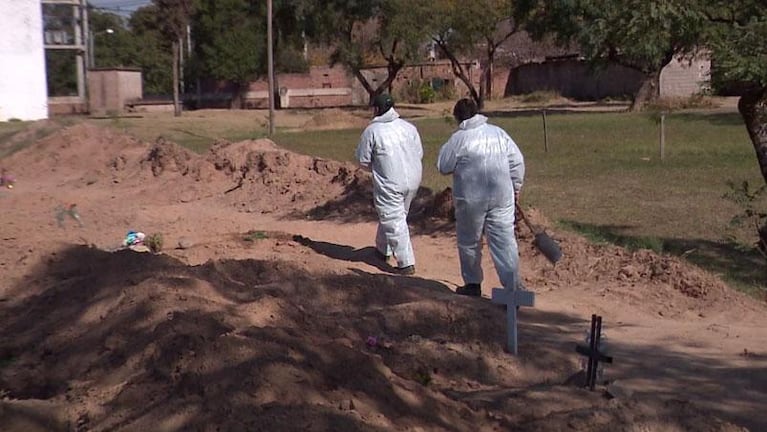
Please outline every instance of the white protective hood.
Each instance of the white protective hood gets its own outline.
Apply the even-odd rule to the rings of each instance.
[[[487,117],[478,114],[460,123],[459,128],[443,146],[440,151],[437,163],[438,170],[443,174],[453,173],[453,198],[471,201],[485,201],[491,205],[503,203],[513,200],[514,192],[521,190],[525,172],[524,158],[516,144],[503,129],[487,123]]]
[[[423,151],[420,137],[415,127],[407,121],[401,119],[395,109],[391,108],[385,113],[372,119],[369,125],[362,134],[356,153],[357,161],[364,166],[370,166],[374,179],[374,185],[377,193],[386,193],[386,191],[395,191],[402,192],[419,186],[422,174],[422,161]]]

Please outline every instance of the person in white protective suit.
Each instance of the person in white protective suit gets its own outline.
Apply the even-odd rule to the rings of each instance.
[[[459,124],[458,128],[440,150],[437,165],[439,172],[446,175],[453,173],[453,199],[455,210],[457,240],[462,277],[465,285],[457,289],[455,293],[471,296],[481,296],[481,285],[483,278],[481,263],[482,244],[481,239],[484,229],[487,238],[491,256],[502,285],[507,289],[517,289],[519,282],[518,262],[519,258],[514,226],[515,222],[515,202],[523,184],[525,167],[523,155],[513,140],[503,129],[487,123],[488,118],[478,113],[476,104],[470,99],[462,99],[455,105],[453,113]]]
[[[415,273],[415,258],[406,219],[412,202],[419,188],[422,175],[422,161],[423,151],[420,137],[416,127],[401,118],[394,108],[394,103],[390,95],[382,94],[375,97],[372,103],[375,116],[362,134],[356,153],[356,158],[359,163],[372,171],[374,204],[379,220],[375,242],[376,255],[386,263],[392,254],[396,259],[398,273],[410,275]]]

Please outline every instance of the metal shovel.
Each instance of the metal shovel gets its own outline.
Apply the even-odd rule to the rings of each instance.
[[[527,218],[519,204],[515,202],[516,210],[521,216],[524,222],[534,235],[534,239],[533,244],[552,264],[556,264],[562,257],[562,252],[557,242],[550,237],[544,230],[532,224]]]

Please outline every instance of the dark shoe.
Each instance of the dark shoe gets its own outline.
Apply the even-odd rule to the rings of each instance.
[[[414,264],[409,266],[397,268],[397,272],[402,275],[414,275],[416,271],[415,272],[415,268]]]
[[[481,284],[467,284],[463,286],[456,289],[456,294],[475,297],[481,297]]]

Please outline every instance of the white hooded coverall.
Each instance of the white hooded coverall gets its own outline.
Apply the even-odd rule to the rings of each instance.
[[[492,259],[502,285],[507,289],[516,289],[518,284],[518,248],[514,233],[515,211],[515,195],[522,187],[525,171],[523,155],[513,140],[503,129],[487,123],[487,117],[477,114],[459,124],[459,128],[442,147],[438,157],[437,167],[441,174],[453,174],[453,194],[455,210],[457,238],[462,276],[465,284],[480,284],[483,279],[481,264],[482,234],[485,229]]]
[[[406,219],[412,201],[415,197],[419,187],[422,175],[422,161],[423,152],[421,140],[415,126],[400,118],[399,114],[392,108],[383,114],[374,118],[363,133],[356,151],[356,158],[360,164],[371,169],[373,176],[374,194],[374,205],[379,217],[379,223],[376,236],[376,249],[387,257],[393,253],[397,260],[398,267],[402,268],[416,264]]]

